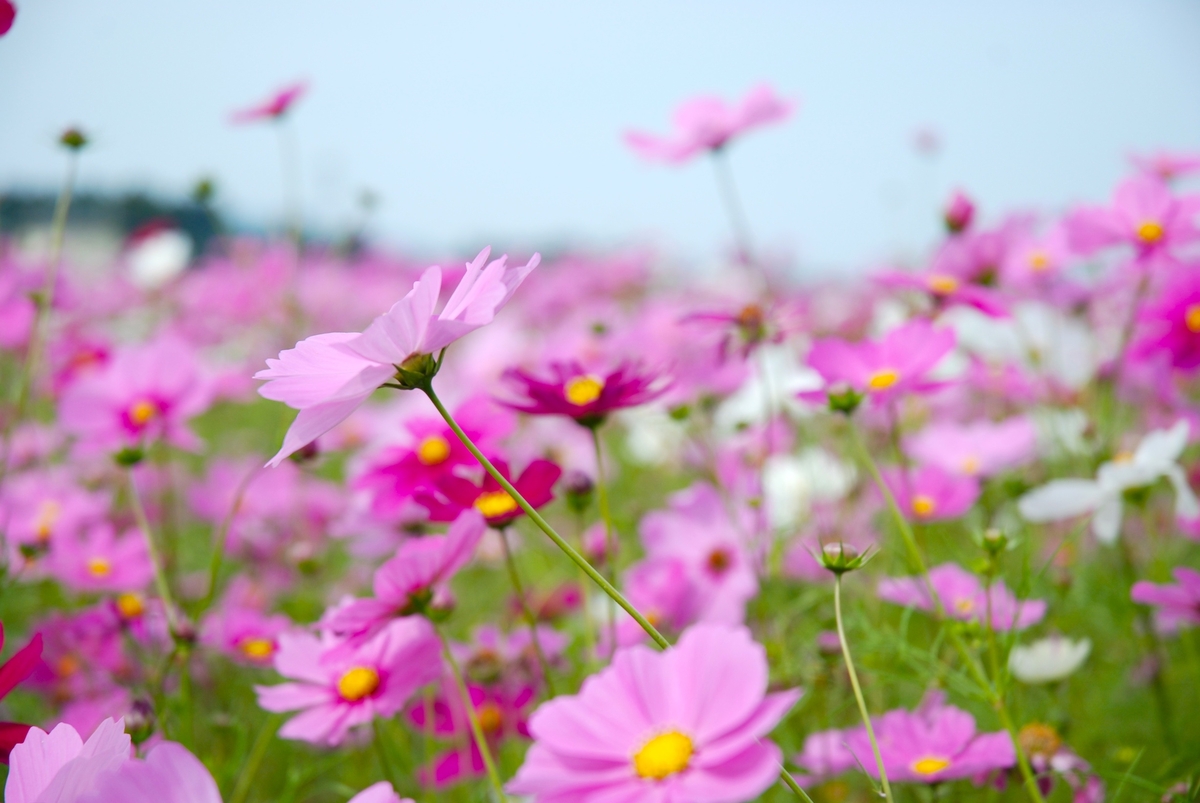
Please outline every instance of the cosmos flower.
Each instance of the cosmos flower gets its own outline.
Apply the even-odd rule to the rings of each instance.
[[[90,803],[221,803],[222,799],[216,782],[204,764],[185,747],[175,742],[163,741],[150,748],[144,759],[131,757],[114,772],[105,773],[97,778],[94,791],[83,799]]]
[[[1027,646],[1019,645],[1013,647],[1009,657],[1009,669],[1018,680],[1028,684],[1040,684],[1053,682],[1064,679],[1079,669],[1090,653],[1092,643],[1087,638],[1075,641],[1061,637],[1054,636],[1038,640]]]
[[[97,780],[103,775],[116,771],[130,759],[131,738],[124,733],[124,720],[105,719],[85,742],[71,725],[62,722],[49,733],[35,727],[30,728],[24,740],[11,750],[9,774],[5,789],[5,803],[73,803],[94,789]]]
[[[960,190],[955,190],[945,207],[943,214],[943,218],[947,231],[953,234],[961,233],[969,228],[975,217],[976,207],[972,199]]]
[[[1200,208],[1200,196],[1176,197],[1166,184],[1156,177],[1134,176],[1117,186],[1110,206],[1083,207],[1070,214],[1065,221],[1071,246],[1086,255],[1104,247],[1119,244],[1130,245],[1140,256],[1147,256],[1195,241],[1200,235],[1194,219]]]
[[[416,501],[428,509],[430,521],[438,522],[455,520],[463,511],[474,508],[484,516],[489,526],[502,527],[525,513],[510,494],[489,474],[484,474],[479,484],[458,475],[446,475],[439,480],[433,489],[422,489],[413,494]],[[520,495],[535,509],[547,504],[554,498],[553,487],[562,473],[561,468],[550,461],[538,459],[533,461],[514,480],[506,461],[493,460],[495,467],[513,486]]]
[[[362,646],[333,660],[326,660],[327,655],[337,644],[306,633],[283,633],[273,663],[280,674],[295,681],[273,686],[255,686],[260,707],[272,712],[303,711],[283,725],[278,736],[332,746],[340,745],[351,727],[370,722],[375,716],[390,717],[400,710],[417,688],[440,677],[442,670],[439,641],[428,621],[422,617],[407,617],[393,621]]]
[[[1129,157],[1129,161],[1144,174],[1166,181],[1186,176],[1200,171],[1200,153],[1189,153],[1162,151],[1149,154],[1134,154]]]
[[[993,581],[988,592],[977,576],[952,563],[945,563],[929,570],[929,580],[947,615],[963,621],[978,621],[985,617],[990,607],[992,627],[998,630],[1024,629],[1042,620],[1048,607],[1044,601],[1034,600],[1019,602],[1002,581]],[[929,611],[935,609],[923,580],[919,577],[887,578],[880,581],[877,590],[879,597],[892,603]]]
[[[140,534],[132,530],[118,536],[114,527],[107,522],[100,522],[87,529],[81,538],[63,538],[53,544],[49,564],[50,572],[67,587],[80,591],[137,591],[143,589],[153,578],[153,567],[148,554],[145,541]]]
[[[364,789],[349,799],[348,803],[415,803],[411,798],[400,799],[390,781],[380,781]]]
[[[794,763],[804,769],[806,774],[803,780],[798,776],[797,781],[803,783],[819,783],[856,767],[856,758],[850,746],[851,742],[860,737],[856,735],[862,728],[854,729],[834,729],[813,733],[806,737],[802,752],[793,758]]]
[[[502,402],[513,409],[536,415],[561,415],[570,417],[584,426],[596,426],[611,412],[640,405],[658,398],[669,389],[671,381],[658,372],[644,370],[637,364],[624,362],[614,369],[603,374],[591,373],[577,362],[551,364],[552,379],[543,379],[519,369],[508,370],[503,377],[520,398]]]
[[[673,120],[674,132],[667,137],[635,131],[625,133],[625,143],[636,153],[644,159],[675,164],[684,163],[700,152],[721,149],[732,139],[752,129],[771,124],[782,122],[790,117],[797,107],[797,102],[778,97],[770,86],[763,84],[750,90],[737,105],[730,106],[722,98],[714,96],[700,96],[687,101],[676,109]]]
[[[979,481],[972,476],[964,473],[952,473],[936,465],[931,464],[908,470],[897,468],[885,470],[882,478],[894,496],[897,505],[906,517],[920,521],[936,521],[957,518],[963,515],[974,505],[980,494]]]
[[[802,398],[824,400],[827,393],[838,393],[845,387],[885,403],[907,392],[927,392],[941,386],[930,378],[928,373],[954,348],[956,340],[953,329],[937,328],[925,320],[916,320],[896,328],[886,334],[881,340],[853,343],[837,338],[818,339],[809,352],[807,363],[821,375],[827,385],[823,391],[801,393]]]
[[[1036,456],[1036,429],[1030,419],[1020,416],[1000,422],[981,420],[966,424],[948,423],[934,423],[907,439],[905,445],[908,454],[922,464],[938,467],[951,473],[974,477],[987,477],[1028,462]]]
[[[31,640],[0,666],[0,701],[31,673],[40,661],[43,649],[43,642],[41,634],[36,634]],[[31,726],[13,722],[0,722],[0,763],[8,764],[11,749],[24,740]],[[0,650],[4,644],[4,628],[0,623]]]
[[[239,603],[227,597],[222,605],[208,614],[201,623],[200,634],[201,643],[220,651],[237,662],[254,666],[270,666],[278,647],[278,636],[294,627],[292,621],[284,614],[268,614],[254,606]]]
[[[268,120],[278,120],[284,117],[295,103],[307,92],[308,88],[307,82],[300,81],[289,85],[281,89],[264,101],[254,106],[234,112],[231,116],[231,122],[240,124]]]
[[[1154,299],[1142,305],[1138,314],[1138,327],[1129,353],[1131,357],[1149,358],[1163,353],[1168,354],[1172,367],[1191,373],[1200,367],[1200,271],[1194,263],[1172,270]]]
[[[1131,597],[1134,602],[1155,607],[1155,619],[1157,628],[1163,632],[1174,632],[1184,625],[1192,626],[1200,625],[1200,572],[1187,567],[1180,566],[1173,569],[1176,584],[1158,584],[1146,581],[1139,581],[1131,588]]]
[[[507,791],[539,801],[571,800],[581,802],[619,799],[628,803],[701,799],[715,803],[733,803],[757,797],[777,779],[782,755],[778,747],[765,738],[801,695],[797,689],[767,695],[767,655],[744,628],[701,623],[685,632],[677,645],[661,654],[641,645],[618,650],[611,666],[586,679],[578,695],[560,696],[541,705],[530,719],[529,727],[535,741]]]
[[[528,274],[537,267],[541,257],[536,253],[524,267],[508,268],[506,255],[487,264],[490,248],[485,248],[467,267],[464,277],[439,313],[435,313],[442,282],[441,268],[434,266],[425,271],[409,293],[361,333],[332,333],[312,336],[267,362],[268,368],[255,374],[256,379],[268,380],[258,391],[266,398],[282,402],[300,411],[284,438],[283,447],[268,464],[273,466],[343,421],[375,391],[415,359],[439,352],[457,339],[491,322]]]
[[[1190,426],[1186,420],[1179,420],[1170,430],[1154,430],[1146,435],[1132,454],[1123,453],[1100,465],[1095,480],[1075,479],[1056,479],[1027,493],[1018,500],[1018,509],[1023,517],[1032,522],[1058,521],[1089,513],[1093,514],[1092,529],[1098,540],[1107,544],[1114,544],[1121,531],[1124,505],[1123,496],[1127,490],[1149,486],[1165,476],[1176,491],[1176,515],[1188,519],[1200,516],[1200,505],[1189,485],[1186,474],[1177,462],[1188,442]]]
[[[1007,318],[1010,314],[1007,304],[997,292],[951,273],[938,270],[935,265],[935,270],[918,273],[899,271],[888,271],[880,274],[875,278],[883,287],[894,289],[911,289],[927,293],[938,309],[961,305],[972,307],[993,318]]]

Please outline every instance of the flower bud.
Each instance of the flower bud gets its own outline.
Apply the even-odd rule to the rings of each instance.
[[[583,513],[590,505],[594,494],[595,486],[591,477],[581,471],[571,470],[563,480],[562,486],[567,503],[571,510],[577,514]]]
[[[155,718],[153,703],[145,698],[136,698],[124,716],[124,722],[126,730],[135,744],[140,744],[147,740],[154,732]]]
[[[88,143],[88,139],[85,133],[75,127],[71,127],[64,131],[59,138],[59,143],[66,148],[74,152],[82,150]]]
[[[140,448],[134,447],[125,447],[112,456],[116,464],[124,468],[130,468],[140,463],[144,458],[144,453]]]
[[[827,389],[828,404],[831,411],[841,413],[848,416],[855,411],[863,399],[863,395],[845,383],[836,383]]]
[[[948,231],[953,234],[961,233],[969,228],[973,220],[975,212],[975,206],[972,200],[961,191],[955,191],[945,209],[943,216],[944,223]]]
[[[847,572],[861,568],[874,555],[870,549],[861,553],[856,546],[839,541],[829,543],[824,545],[820,554],[817,558],[823,567],[839,576]]]
[[[396,382],[405,390],[417,389],[428,386],[440,368],[440,363],[432,354],[418,354],[410,357],[397,367],[395,376]]]

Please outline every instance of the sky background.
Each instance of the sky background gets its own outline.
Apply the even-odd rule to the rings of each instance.
[[[674,105],[690,95],[712,91],[733,98],[764,79],[803,104],[789,124],[748,135],[731,150],[732,163],[758,246],[791,255],[804,273],[843,272],[927,247],[937,231],[937,209],[953,186],[978,197],[985,219],[1015,208],[1055,211],[1074,201],[1104,198],[1125,170],[1127,153],[1163,148],[1200,150],[1200,4],[1192,0],[1057,0],[849,2],[561,2],[439,2],[264,0],[20,0],[16,25],[0,43],[0,188],[56,188],[64,162],[52,141],[66,124],[80,124],[95,137],[80,171],[85,189],[142,189],[181,197],[201,174],[217,179],[222,210],[252,225],[277,225],[283,207],[277,140],[270,126],[233,127],[227,115],[295,79],[308,79],[312,91],[294,113],[306,218],[332,234],[353,223],[360,191],[369,187],[381,200],[370,230],[377,238],[418,252],[473,248],[488,242],[531,249],[574,243],[600,248],[646,241],[697,262],[729,245],[729,235],[708,163],[673,168],[643,164],[624,148],[619,135],[629,127],[665,131]],[[921,158],[913,148],[914,132],[934,128],[944,143],[937,159]]]

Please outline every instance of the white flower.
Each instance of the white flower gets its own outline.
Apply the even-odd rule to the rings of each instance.
[[[1165,476],[1176,490],[1176,516],[1189,519],[1200,516],[1200,504],[1188,484],[1184,471],[1176,462],[1188,443],[1189,425],[1182,419],[1169,430],[1155,430],[1146,435],[1132,455],[1107,462],[1100,466],[1095,480],[1075,479],[1054,480],[1026,494],[1018,500],[1018,509],[1023,517],[1032,522],[1058,521],[1087,513],[1093,513],[1092,529],[1098,540],[1107,544],[1114,543],[1120,533],[1123,515],[1123,494],[1127,490],[1148,486]]]
[[[1040,684],[1060,680],[1075,672],[1082,664],[1090,653],[1091,643],[1087,638],[1077,641],[1073,641],[1059,637],[1049,637],[1034,642],[1028,646],[1015,646],[1010,654],[1009,663],[1010,670],[1017,679],[1028,684]]]
[[[836,501],[847,494],[857,480],[854,467],[844,463],[831,453],[819,447],[810,447],[798,455],[778,454],[767,458],[762,471],[763,488],[769,522],[774,530],[792,529],[806,516],[813,501]]]
[[[128,256],[128,262],[131,281],[138,287],[144,289],[155,289],[164,285],[184,271],[192,255],[192,244],[189,237],[176,229],[166,229],[147,236],[131,249]]]

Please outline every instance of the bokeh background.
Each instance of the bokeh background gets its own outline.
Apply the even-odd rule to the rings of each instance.
[[[0,43],[0,192],[53,194],[65,162],[53,139],[68,123],[84,126],[95,140],[82,162],[83,190],[183,200],[201,175],[215,178],[221,215],[248,231],[277,228],[282,212],[280,165],[272,126],[232,127],[228,114],[296,78],[311,81],[311,91],[294,114],[307,227],[331,239],[364,225],[374,240],[413,252],[466,251],[486,242],[540,248],[649,242],[683,258],[702,261],[729,243],[707,160],[677,170],[639,163],[620,142],[626,127],[664,130],[678,100],[708,90],[734,97],[762,79],[803,102],[797,119],[739,142],[733,153],[734,168],[758,243],[792,260],[797,272],[820,274],[866,267],[881,259],[919,253],[938,233],[937,207],[954,186],[968,189],[983,209],[1059,208],[1073,201],[1102,197],[1124,171],[1129,152],[1200,146],[1200,4],[1190,0],[1013,0],[990,4],[924,0],[888,2],[446,2],[223,0],[202,3],[153,0],[24,0],[15,27]],[[369,215],[360,201],[365,190],[379,200]]]

